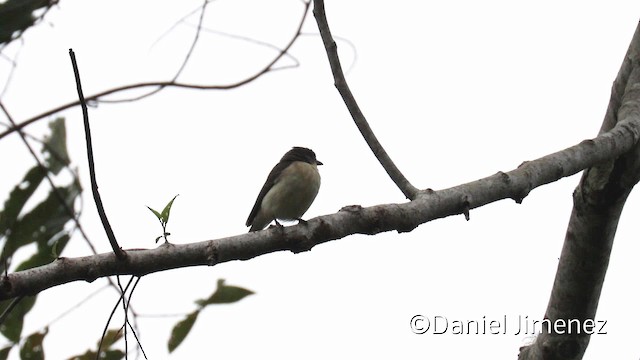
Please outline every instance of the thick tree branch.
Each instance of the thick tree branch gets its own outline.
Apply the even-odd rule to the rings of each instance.
[[[359,107],[346,81],[337,52],[337,45],[331,34],[326,17],[323,0],[314,0],[314,8],[313,13],[316,19],[322,40],[325,47],[334,79],[334,83],[360,132],[368,145],[389,176],[408,199],[413,200],[418,194],[418,189],[411,184],[393,162],[378,140]]]
[[[635,144],[628,152],[585,170],[580,182],[574,193],[574,206],[570,219],[555,279],[545,317],[553,324],[578,320],[577,327],[567,329],[563,334],[546,327],[534,344],[521,349],[519,359],[582,359],[590,339],[590,331],[584,331],[584,324],[588,324],[595,319],[598,304],[607,269],[619,218],[628,195],[640,178],[640,144]],[[626,128],[637,136],[639,129],[634,125],[640,123],[640,27],[639,23],[618,75],[613,85],[611,99],[600,133],[604,133],[610,129]]]
[[[346,207],[337,213],[311,219],[305,224],[250,233],[220,239],[180,245],[165,244],[155,249],[145,250],[128,250],[125,261],[118,261],[113,253],[109,253],[77,258],[61,258],[47,265],[10,274],[0,280],[0,300],[34,294],[55,286],[78,280],[92,281],[98,278],[119,274],[142,275],[165,270],[190,266],[211,265],[234,260],[246,260],[276,251],[288,250],[298,252],[310,250],[313,246],[353,234],[374,234],[387,231],[407,232],[422,224],[432,220],[462,213],[498,200],[510,198],[519,202],[534,188],[577,173],[584,169],[617,157],[627,152],[634,147],[640,138],[640,118],[624,118],[610,131],[595,138],[536,160],[523,163],[520,167],[507,173],[499,172],[494,175],[452,188],[436,191],[424,191],[414,200],[406,203],[380,205],[364,208],[357,206]]]
[[[184,83],[175,81],[165,81],[145,82],[125,85],[110,89],[85,97],[87,102],[96,101],[103,97],[125,91],[137,89],[142,89],[150,87],[166,88],[171,87],[184,88],[200,90],[227,90],[237,88],[252,82],[267,73],[274,70],[274,66],[282,57],[286,55],[291,47],[301,34],[302,28],[310,6],[309,2],[303,1],[304,7],[303,14],[295,34],[286,45],[269,63],[256,73],[240,81],[234,83],[223,85],[215,85]],[[74,101],[57,107],[23,121],[19,123],[14,127],[0,133],[0,139],[39,120],[46,118],[52,115],[70,108],[80,105],[80,101]]]

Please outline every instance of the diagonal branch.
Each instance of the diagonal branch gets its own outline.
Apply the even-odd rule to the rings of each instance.
[[[640,179],[640,144],[636,144],[625,153],[585,170],[580,182],[574,193],[574,203],[555,279],[545,317],[552,324],[573,321],[576,326],[560,333],[552,328],[545,328],[533,344],[521,349],[519,359],[538,359],[543,358],[582,359],[589,342],[591,332],[584,330],[594,321],[620,216],[628,196]],[[611,100],[600,133],[605,133],[612,128],[626,127],[637,134],[639,129],[636,125],[640,120],[640,27],[639,23],[612,89]]]
[[[334,83],[350,113],[356,125],[370,148],[387,173],[398,187],[408,199],[413,200],[418,194],[418,189],[411,184],[396,166],[378,140],[359,107],[346,81],[338,55],[336,43],[331,34],[326,17],[323,0],[314,0],[314,8],[313,13],[316,19],[322,40],[325,47],[334,79]]]
[[[423,195],[407,203],[379,205],[365,208],[357,206],[346,207],[336,213],[311,219],[306,224],[272,229],[213,240],[186,244],[165,244],[150,250],[127,250],[127,262],[118,261],[113,252],[78,258],[61,258],[47,265],[10,274],[0,279],[0,300],[35,294],[52,287],[75,281],[92,281],[101,277],[126,274],[140,276],[156,272],[183,267],[207,265],[211,266],[233,260],[246,260],[272,252],[287,250],[295,252],[307,251],[316,245],[357,233],[369,235],[387,231],[409,232],[419,225],[435,219],[463,213],[467,209],[473,209],[500,200],[510,198],[520,202],[532,189],[577,173],[582,170],[618,157],[634,148],[640,138],[640,117],[626,117],[618,122],[610,131],[558,152],[524,163],[518,168],[506,173],[500,172],[488,177],[447,189],[436,191],[425,191]]]
[[[76,82],[78,95],[83,114],[88,159],[91,185],[93,195],[96,205],[98,213],[109,241],[114,252],[119,260],[124,260],[126,256],[125,252],[119,247],[111,226],[110,226],[99,192],[95,172],[95,166],[93,156],[92,144],[87,107],[85,99],[82,90],[79,72],[74,52],[71,48],[69,52],[71,59]]]

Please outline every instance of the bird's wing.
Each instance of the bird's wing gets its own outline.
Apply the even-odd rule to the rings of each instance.
[[[263,199],[267,193],[278,180],[278,177],[282,172],[285,168],[291,164],[291,162],[279,162],[271,171],[268,176],[257,198],[245,225],[248,226],[252,225],[253,221],[255,218],[260,208]]]

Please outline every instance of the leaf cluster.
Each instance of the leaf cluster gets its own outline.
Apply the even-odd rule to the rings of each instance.
[[[35,165],[27,171],[20,183],[12,189],[0,213],[0,244],[2,244],[0,254],[0,270],[3,275],[9,272],[14,255],[19,249],[35,244],[35,252],[11,270],[19,271],[47,264],[56,259],[70,239],[70,233],[64,226],[76,216],[73,212],[74,203],[83,190],[75,177],[69,184],[51,189],[45,198],[29,209],[26,204],[34,202],[34,195],[47,176],[57,175],[62,169],[69,166],[70,162],[66,144],[66,131],[64,118],[57,118],[49,124],[51,134],[44,139],[41,152],[45,159],[43,166]],[[0,360],[5,359],[11,349],[21,341],[24,318],[34,305],[37,297],[31,296],[18,299],[7,300],[0,303],[0,313],[4,313],[10,306],[14,306],[0,326],[0,333],[12,344],[0,350]],[[20,353],[22,359],[38,359],[42,350],[42,340],[48,331],[30,334],[23,342]]]

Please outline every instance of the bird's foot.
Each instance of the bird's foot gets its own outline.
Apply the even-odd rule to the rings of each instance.
[[[274,222],[275,224],[268,227],[270,228],[274,227],[282,229],[285,227],[281,224],[275,219],[274,218]]]

